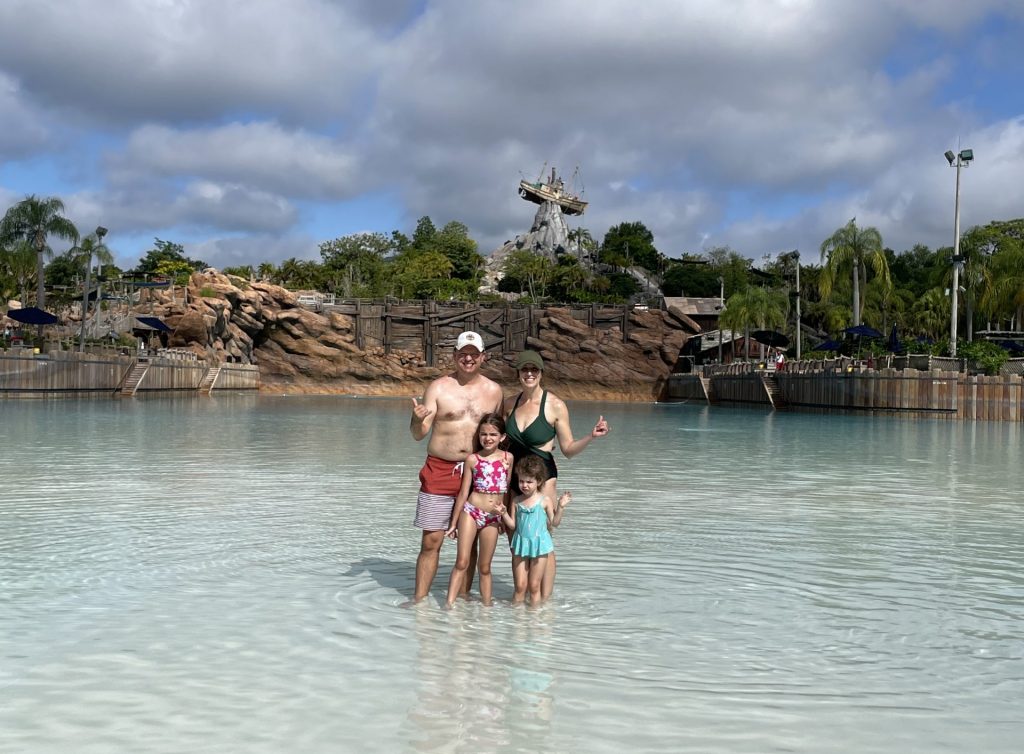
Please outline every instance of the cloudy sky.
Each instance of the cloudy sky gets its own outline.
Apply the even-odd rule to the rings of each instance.
[[[977,160],[962,175],[962,224],[1024,217],[1024,1],[1001,0],[472,0],[0,0],[0,211],[28,194],[61,197],[79,228],[109,227],[108,243],[122,264],[133,264],[157,237],[185,244],[188,255],[218,266],[318,257],[317,242],[358,231],[412,230],[418,217],[465,222],[485,253],[529,228],[535,207],[517,197],[517,182],[553,164],[568,178],[577,167],[588,210],[580,223],[600,239],[611,224],[638,219],[653,231],[659,251],[671,256],[727,244],[752,259],[796,248],[813,260],[823,239],[851,218],[880,230],[887,245],[899,251],[919,242],[935,247],[952,243],[955,175],[942,156],[946,149],[973,148]]]

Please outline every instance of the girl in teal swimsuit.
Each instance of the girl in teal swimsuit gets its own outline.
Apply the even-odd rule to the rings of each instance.
[[[538,605],[543,600],[542,584],[549,557],[554,548],[549,529],[555,514],[553,502],[546,496],[540,493],[540,489],[546,478],[545,466],[541,459],[532,455],[528,455],[516,463],[515,469],[521,494],[513,500],[514,516],[504,509],[502,513],[502,519],[506,527],[513,532],[512,539],[514,589],[513,604],[523,603],[528,590],[532,605]]]

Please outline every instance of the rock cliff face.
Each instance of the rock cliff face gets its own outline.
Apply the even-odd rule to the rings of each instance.
[[[451,369],[451,353],[442,354],[436,367],[427,366],[422,354],[395,350],[386,355],[383,348],[360,349],[356,345],[354,318],[338,313],[321,314],[299,307],[296,294],[275,285],[247,281],[208,270],[191,276],[186,302],[170,300],[170,295],[155,293],[151,311],[174,329],[166,345],[191,350],[203,358],[221,362],[251,363],[259,365],[263,391],[287,393],[348,393],[368,395],[418,395],[430,381]],[[688,333],[676,319],[661,310],[630,313],[626,339],[619,328],[598,331],[574,320],[566,310],[551,307],[539,318],[538,337],[528,339],[527,346],[540,352],[545,360],[545,385],[567,399],[651,401],[660,397]],[[489,353],[483,372],[511,390],[516,384],[513,354]]]
[[[504,264],[509,255],[515,251],[528,250],[555,263],[560,255],[569,254],[580,257],[582,253],[578,243],[569,239],[570,231],[561,207],[553,202],[545,202],[539,205],[529,232],[505,243],[489,255],[485,269],[485,287],[496,291],[497,284],[503,276]]]

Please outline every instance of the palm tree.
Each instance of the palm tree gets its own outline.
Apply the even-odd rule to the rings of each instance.
[[[993,256],[985,275],[986,284],[980,300],[981,309],[991,318],[997,321],[1010,320],[1019,330],[1024,319],[1024,243],[1007,244]]]
[[[273,282],[275,277],[276,269],[275,264],[266,261],[259,264],[257,273],[260,280],[267,282]]]
[[[113,264],[114,260],[110,249],[102,242],[102,238],[99,234],[94,232],[83,239],[69,250],[69,254],[80,264],[85,268],[82,320],[83,328],[88,312],[89,280],[92,263],[95,258],[101,270],[104,265]],[[99,228],[101,232],[106,233],[105,229]],[[97,311],[100,303],[97,299]]]
[[[77,228],[62,214],[65,210],[64,204],[59,198],[53,197],[42,199],[31,194],[9,209],[0,223],[0,242],[21,240],[28,241],[37,253],[37,307],[45,308],[44,254],[50,251],[47,242],[49,234],[77,243],[80,237]]]
[[[949,324],[949,303],[942,288],[931,288],[914,302],[911,312],[911,321],[914,328],[919,333],[935,340],[939,340],[948,332]]]
[[[788,313],[788,296],[777,290],[758,287],[748,287],[746,290],[733,294],[727,301],[720,318],[722,327],[727,327],[734,331],[743,329],[746,349],[746,359],[750,357],[749,332],[751,328],[766,329],[784,326]]]
[[[819,288],[823,298],[828,298],[839,276],[849,266],[852,270],[853,298],[853,326],[860,324],[867,281],[867,267],[871,265],[876,276],[882,279],[885,286],[891,286],[888,264],[883,250],[881,234],[875,227],[857,228],[855,217],[821,244],[821,258],[824,264],[819,282]]]
[[[20,295],[21,306],[25,308],[28,304],[28,289],[36,270],[36,254],[30,243],[23,240],[12,243],[7,247],[0,247],[0,270],[5,271],[10,277]]]

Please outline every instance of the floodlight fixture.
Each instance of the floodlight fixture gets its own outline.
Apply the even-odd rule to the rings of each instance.
[[[973,150],[971,149],[965,149],[960,152],[959,156],[961,161],[965,163],[972,161],[974,159]]]
[[[108,229],[102,226],[98,226],[95,231],[97,238],[102,241],[102,240],[108,232]]]
[[[955,160],[956,156],[953,151],[949,150],[945,151],[945,156],[951,167],[953,165]]]

